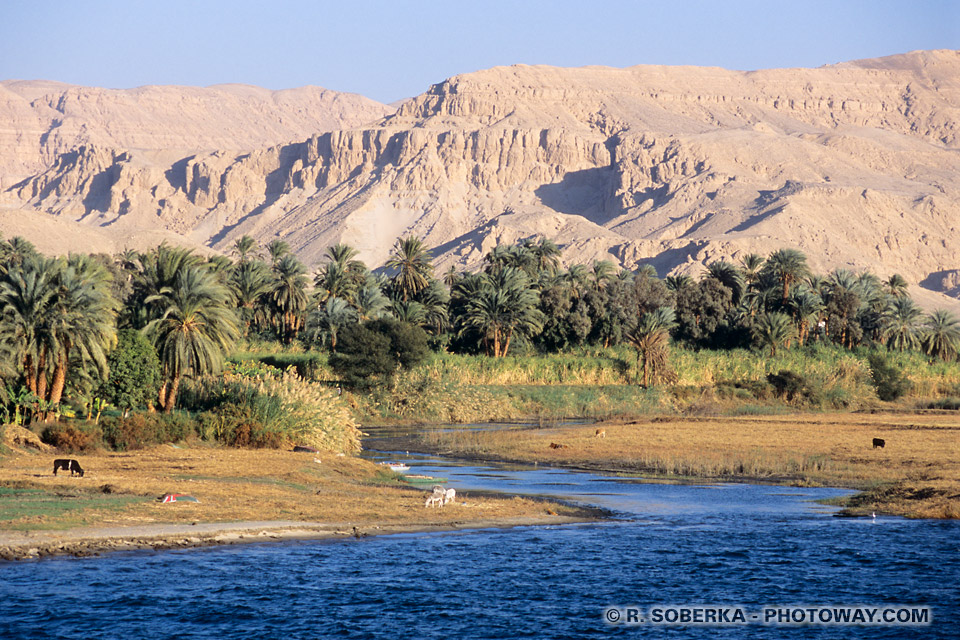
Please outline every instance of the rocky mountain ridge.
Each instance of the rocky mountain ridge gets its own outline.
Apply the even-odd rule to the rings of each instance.
[[[244,232],[264,241],[282,237],[308,262],[319,260],[326,246],[342,240],[359,248],[367,263],[381,265],[398,235],[416,234],[435,247],[439,265],[476,266],[492,245],[533,236],[548,236],[562,246],[566,260],[609,259],[629,268],[650,262],[661,272],[698,272],[707,261],[794,245],[807,252],[815,269],[868,268],[884,276],[897,271],[927,289],[955,294],[960,275],[960,51],[930,51],[810,69],[786,69],[743,72],[697,67],[562,68],[515,66],[456,76],[403,103],[395,112],[361,126],[347,126],[316,130],[299,141],[243,151],[201,150],[171,159],[171,152],[91,142],[55,154],[43,169],[5,189],[3,203],[129,234],[152,228],[177,233],[193,242],[223,249]]]

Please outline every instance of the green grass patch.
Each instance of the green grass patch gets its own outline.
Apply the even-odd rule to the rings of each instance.
[[[0,528],[8,530],[33,530],[62,529],[80,525],[94,524],[100,519],[84,514],[89,511],[120,511],[130,504],[144,501],[144,497],[85,493],[52,493],[39,489],[25,489],[0,487]]]

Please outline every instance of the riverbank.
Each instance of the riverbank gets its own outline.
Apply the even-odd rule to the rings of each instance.
[[[845,515],[867,515],[872,512],[916,518],[960,519],[960,416],[955,412],[925,412],[921,413],[809,413],[768,416],[712,417],[652,417],[627,421],[602,421],[594,424],[512,430],[452,430],[430,431],[410,446],[429,452],[478,460],[542,464],[664,479],[691,479],[770,483],[804,486],[834,486],[861,490],[843,503]],[[873,438],[884,440],[884,447],[874,447]]]
[[[326,453],[296,453],[288,451],[212,448],[186,448],[164,445],[141,451],[69,456],[40,453],[15,452],[0,458],[0,557],[11,559],[57,554],[87,555],[104,551],[179,547],[300,538],[318,539],[337,536],[588,521],[602,516],[599,511],[543,500],[465,492],[443,508],[425,508],[425,491],[406,485],[401,475],[363,459]],[[53,458],[75,458],[85,470],[82,478],[61,471],[53,476]],[[185,494],[197,500],[165,503],[159,499],[166,494]]]

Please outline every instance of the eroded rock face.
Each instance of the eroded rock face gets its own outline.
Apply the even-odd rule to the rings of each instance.
[[[171,158],[133,145],[89,145],[60,152],[40,171],[4,194],[28,207],[118,229],[157,226],[218,248],[246,232],[262,240],[283,237],[308,261],[317,260],[328,245],[342,240],[357,247],[368,264],[381,265],[398,235],[417,234],[436,247],[440,265],[474,266],[493,244],[541,234],[561,244],[568,260],[612,259],[629,268],[651,262],[662,272],[695,272],[707,261],[794,245],[807,252],[815,268],[869,268],[883,275],[897,272],[934,290],[956,290],[948,275],[960,261],[960,138],[960,52],[935,50],[813,69],[771,70],[745,73],[713,68],[655,67],[565,69],[517,66],[457,76],[435,86],[370,126],[336,128],[289,143],[247,151],[200,151]],[[20,109],[16,118],[27,128],[31,112]],[[83,103],[79,89],[62,99]],[[14,142],[28,148],[23,135]]]
[[[226,149],[239,151],[256,149],[275,144],[300,140],[319,132],[355,127],[378,120],[391,112],[392,108],[358,95],[339,93],[312,86],[278,92],[245,85],[221,85],[210,87],[149,86],[125,90],[82,87],[43,81],[5,81],[0,84],[0,186],[3,190],[54,165],[58,156],[86,145],[111,149],[152,151],[163,164],[193,152]]]

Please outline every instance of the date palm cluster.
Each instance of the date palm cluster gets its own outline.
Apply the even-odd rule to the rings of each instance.
[[[710,263],[698,278],[680,274],[661,279],[649,263],[630,271],[603,260],[561,268],[560,247],[545,238],[492,247],[476,272],[448,270],[438,279],[428,247],[416,236],[398,239],[382,271],[373,272],[359,259],[357,250],[342,243],[329,247],[313,274],[284,241],[276,240],[263,247],[246,235],[233,244],[231,256],[202,256],[193,251],[164,244],[147,252],[125,251],[115,256],[75,254],[46,258],[20,237],[0,244],[0,400],[8,418],[22,411],[42,420],[57,415],[67,395],[77,400],[103,394],[118,337],[146,340],[157,356],[158,382],[146,404],[169,412],[176,404],[182,380],[219,372],[235,341],[242,337],[338,351],[338,335],[347,327],[387,318],[426,330],[435,348],[500,358],[517,349],[553,352],[584,345],[630,345],[636,349],[638,374],[645,386],[669,377],[668,354],[673,341],[694,348],[763,347],[771,352],[820,341],[851,349],[863,345],[882,345],[894,351],[919,350],[934,359],[955,360],[960,350],[960,321],[943,309],[926,315],[908,296],[906,280],[895,274],[885,281],[872,274],[839,269],[824,276],[813,274],[803,253],[790,249]],[[127,365],[116,369],[128,371],[144,367]]]

